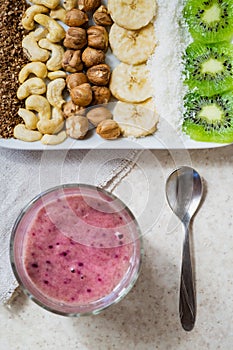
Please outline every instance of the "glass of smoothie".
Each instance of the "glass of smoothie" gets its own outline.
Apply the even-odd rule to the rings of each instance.
[[[10,247],[11,262],[14,273],[23,290],[31,299],[44,308],[55,313],[68,316],[76,316],[97,314],[106,308],[122,299],[130,290],[136,281],[139,274],[142,254],[142,245],[141,232],[134,216],[121,200],[107,192],[94,186],[79,184],[67,184],[50,189],[40,194],[29,203],[22,211],[16,221],[12,231]]]

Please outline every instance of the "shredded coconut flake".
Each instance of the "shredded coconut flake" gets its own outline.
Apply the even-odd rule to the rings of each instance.
[[[168,139],[175,133],[181,133],[182,118],[183,112],[183,99],[186,89],[183,83],[182,70],[183,72],[182,56],[185,49],[190,41],[190,36],[183,19],[182,13],[184,4],[182,0],[157,0],[158,8],[157,14],[154,23],[157,46],[154,53],[150,58],[147,63],[150,72],[150,76],[154,93],[154,98],[157,111],[160,117],[159,129],[158,134],[162,135],[166,134]]]

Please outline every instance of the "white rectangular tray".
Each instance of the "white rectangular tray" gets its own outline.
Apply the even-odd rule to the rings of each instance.
[[[192,140],[188,139],[184,140],[184,138],[177,135],[175,139],[168,141],[164,140],[159,137],[159,133],[143,138],[137,139],[123,138],[115,140],[107,141],[104,140],[94,133],[84,140],[74,140],[70,138],[66,140],[61,144],[54,146],[45,146],[39,142],[35,142],[29,143],[14,139],[0,139],[0,147],[12,149],[25,150],[66,150],[97,149],[156,149],[160,150],[165,149],[200,149],[215,148],[225,146],[227,145],[224,144],[196,142]]]
[[[226,146],[226,144],[211,143],[197,142],[190,139],[186,136],[177,134],[165,120],[165,123],[169,131],[168,133],[157,131],[153,135],[138,139],[124,138],[120,138],[116,140],[107,141],[103,139],[93,131],[89,131],[88,137],[83,140],[76,140],[69,138],[61,144],[54,146],[45,146],[40,141],[36,142],[25,142],[14,139],[0,139],[0,147],[12,149],[23,150],[70,150],[93,149],[97,148],[102,149],[171,149],[205,149]],[[115,56],[111,54],[111,51],[109,50],[106,57],[106,63],[110,65],[112,69],[119,63]],[[103,0],[102,3],[107,4],[107,0]],[[170,0],[166,0],[168,5]],[[161,0],[157,0],[158,4]],[[31,4],[29,0],[26,1]]]

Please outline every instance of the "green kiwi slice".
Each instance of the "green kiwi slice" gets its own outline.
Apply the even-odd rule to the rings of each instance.
[[[228,143],[233,143],[233,95],[230,91],[221,95],[216,95],[212,97],[201,96],[196,93],[190,92],[184,97],[184,105],[185,109],[184,116],[184,120],[182,128],[184,132],[190,136],[193,140],[205,142]]]
[[[186,48],[185,61],[185,82],[189,87],[191,89],[196,89],[200,95],[211,96],[233,89],[233,45],[229,43],[207,44],[205,45],[198,42],[194,42]]]
[[[195,40],[201,41],[207,43],[211,43],[225,41],[230,41],[233,36],[233,0],[208,0],[204,1],[200,0],[188,0],[184,8],[184,16],[189,26],[190,33]]]

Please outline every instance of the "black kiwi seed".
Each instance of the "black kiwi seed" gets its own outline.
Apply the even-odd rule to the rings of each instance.
[[[183,130],[188,134],[194,139],[198,141],[217,142],[228,143],[233,142],[233,97],[231,93],[226,93],[221,95],[217,95],[210,98],[205,96],[201,96],[196,93],[188,93],[185,97],[185,112],[184,117]],[[212,111],[214,110],[219,111],[219,118],[217,119],[215,114],[217,113]],[[205,110],[209,108],[211,107],[205,116]]]
[[[233,89],[233,45],[229,43],[209,44],[205,45],[194,41],[186,50],[186,58],[184,55],[184,61],[185,69],[184,73],[186,78],[185,82],[189,87],[191,89],[195,88],[200,95],[207,96],[211,96]],[[216,61],[214,66],[211,61]]]
[[[222,1],[216,0],[207,1],[187,0],[184,9],[184,17],[189,27],[189,30],[194,39],[206,43],[213,43],[217,42],[230,41],[233,37],[233,4],[232,0],[226,0]],[[211,15],[211,9],[217,6],[219,11],[219,18],[213,17],[212,21],[210,17]],[[204,16],[206,11],[209,11],[208,16]]]

